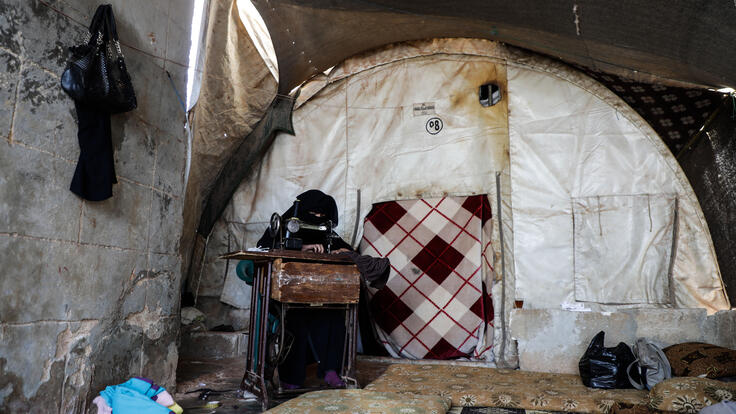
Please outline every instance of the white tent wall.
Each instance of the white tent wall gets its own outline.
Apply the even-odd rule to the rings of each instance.
[[[565,303],[575,303],[575,270],[573,260],[572,199],[595,196],[667,195],[677,201],[677,214],[662,223],[663,231],[676,236],[674,265],[666,270],[674,294],[639,282],[633,273],[624,283],[632,283],[647,303],[617,305],[584,302],[585,307],[608,312],[632,306],[704,308],[711,312],[728,308],[708,230],[694,194],[676,162],[659,138],[634,111],[602,86],[566,66],[485,40],[442,39],[400,44],[347,60],[325,77],[319,78],[304,86],[294,114],[295,136],[280,133],[252,179],[242,183],[211,237],[227,239],[218,232],[229,231],[233,249],[253,246],[264,230],[271,213],[285,211],[299,192],[316,187],[334,196],[341,212],[338,232],[347,242],[359,242],[363,220],[375,202],[452,195],[488,194],[493,209],[496,281],[493,290],[497,318],[503,313],[506,324],[515,299],[524,300],[524,308],[558,308]],[[503,99],[498,105],[486,109],[478,103],[478,86],[491,82],[501,85]],[[505,324],[496,323],[495,353],[513,354]],[[496,186],[497,172],[500,177],[504,247],[500,248]],[[443,131],[431,136],[425,129],[428,119],[436,116],[443,120]],[[414,104],[434,103],[434,114],[415,115]],[[222,261],[209,263],[204,274],[222,275]],[[505,270],[501,271],[501,251],[505,258]],[[633,209],[621,208],[624,218]],[[513,363],[513,356],[504,355],[503,360]],[[628,227],[630,235],[641,229]],[[652,274],[662,273],[660,264]]]
[[[603,86],[556,63],[529,61],[522,64],[509,63],[509,86],[512,198],[514,207],[516,282],[516,297],[532,308],[553,308],[586,300],[585,307],[595,310],[612,310],[611,306],[587,301],[592,297],[603,303],[666,305],[678,308],[705,308],[710,313],[729,308],[707,226],[694,193],[675,159],[650,127],[632,110]],[[620,199],[643,194],[660,202],[673,196],[677,198],[677,222],[665,227],[676,234],[673,268],[670,275],[668,263],[658,267],[660,280],[644,277],[641,270],[654,265],[655,257],[634,259],[627,271],[616,273],[604,262],[592,263],[606,271],[599,275],[612,283],[588,283],[576,269],[590,264],[574,262],[573,207],[576,200],[586,197],[606,196]],[[651,230],[637,226],[635,221],[621,222],[618,229],[610,227],[606,230],[626,237],[608,236],[607,257],[633,256],[632,238],[645,237]],[[643,209],[638,213],[652,218],[653,210]],[[601,210],[617,210],[611,204]],[[588,285],[596,291],[585,291]]]

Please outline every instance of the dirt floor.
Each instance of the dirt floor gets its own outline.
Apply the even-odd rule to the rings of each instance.
[[[245,367],[245,358],[224,359],[200,361],[188,360],[180,360],[177,371],[177,383],[175,399],[184,409],[186,413],[195,414],[231,414],[262,413],[261,403],[253,396],[240,390],[240,383],[242,379]],[[371,382],[383,373],[388,366],[396,362],[389,358],[358,357],[356,363],[356,378],[361,387]],[[315,377],[316,365],[310,365],[307,370],[308,381],[305,385],[309,387],[320,387],[320,381]],[[273,402],[278,405],[285,400]]]
[[[184,409],[186,413],[196,414],[213,413],[223,414],[262,413],[261,404],[254,398],[245,395],[239,389],[245,365],[245,358],[235,358],[233,359],[226,359],[203,361],[180,360],[177,370],[177,385],[175,399]]]

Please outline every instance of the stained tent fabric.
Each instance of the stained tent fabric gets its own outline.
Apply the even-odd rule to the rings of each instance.
[[[495,318],[494,354],[498,359],[505,324],[515,299],[524,300],[524,308],[558,308],[577,304],[592,310],[611,311],[629,307],[663,307],[704,308],[710,312],[729,308],[707,226],[698,203],[677,162],[653,130],[627,104],[596,81],[563,64],[493,42],[467,39],[437,39],[392,45],[348,60],[301,88],[293,118],[295,135],[278,134],[253,177],[241,183],[224,214],[216,238],[237,241],[237,247],[251,247],[262,233],[272,212],[279,211],[306,188],[318,188],[335,197],[340,211],[339,235],[356,246],[363,234],[363,221],[374,204],[383,202],[486,194],[494,207],[494,225],[491,232],[496,280],[492,287]],[[638,294],[637,303],[588,296],[577,298],[575,292],[594,293],[597,287],[576,285],[574,208],[573,201],[608,196],[621,197],[613,203],[620,217],[631,217],[628,236],[643,240],[639,225],[652,206],[662,232],[671,232],[670,268],[659,262],[648,280],[633,272],[606,282],[626,289],[615,292],[619,296]],[[643,203],[623,202],[623,197],[674,197],[676,218],[670,227],[664,198],[643,209]],[[484,108],[479,102],[479,85],[498,84],[502,98],[498,104]],[[441,131],[428,131],[433,117],[442,121]],[[204,273],[222,274],[214,262]],[[649,257],[646,250],[639,250],[629,257]],[[663,276],[668,283],[669,294],[664,297]]]
[[[370,315],[379,340],[391,356],[415,359],[447,359],[461,357],[492,360],[493,328],[493,306],[490,294],[493,283],[493,249],[491,241],[492,218],[490,203],[485,195],[464,197],[448,197],[380,203],[375,205],[366,218],[360,248],[364,254],[379,257],[388,257],[391,264],[391,273],[386,286],[380,289],[368,289]]]

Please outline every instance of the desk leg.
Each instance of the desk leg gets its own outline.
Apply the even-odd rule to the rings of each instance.
[[[248,342],[248,352],[246,360],[246,371],[241,384],[241,389],[249,391],[261,399],[264,410],[268,408],[270,401],[268,388],[265,379],[266,346],[268,313],[270,294],[271,262],[266,265],[260,264],[256,267],[251,297],[250,330]]]
[[[355,378],[355,363],[357,344],[357,304],[349,304],[346,313],[346,332],[343,365],[343,380],[347,383],[347,388],[351,389],[358,388],[358,384]]]
[[[353,362],[351,365],[351,370],[350,375],[354,380],[354,384],[355,388],[360,387],[356,379],[356,370],[357,368],[356,361],[358,334],[358,304],[356,303],[351,305],[352,315],[352,325],[353,347],[351,353],[351,357]]]
[[[262,270],[262,264],[256,264],[254,281],[252,286],[250,310],[249,321],[249,330],[246,361],[245,373],[240,385],[241,390],[251,392],[253,391],[249,377],[250,373],[254,373],[254,365],[253,356],[255,355],[254,350],[254,334],[253,330],[256,325],[257,302],[257,287],[259,275]]]
[[[268,320],[270,300],[272,263],[268,262],[266,272],[261,276],[262,283],[258,290],[263,293],[261,299],[262,306],[259,339],[258,366],[258,374],[263,397],[262,406],[264,410],[268,409],[270,402],[270,395],[265,378],[265,371],[267,347],[268,327]]]

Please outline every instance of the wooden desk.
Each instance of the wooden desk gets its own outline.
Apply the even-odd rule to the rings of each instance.
[[[281,324],[282,330],[287,311],[291,308],[308,307],[327,307],[345,310],[346,331],[341,377],[351,389],[357,387],[357,382],[354,378],[356,348],[357,344],[357,308],[360,292],[360,275],[353,261],[345,255],[333,254],[323,254],[286,250],[276,250],[264,252],[239,251],[223,254],[220,259],[243,260],[253,260],[255,267],[251,299],[250,328],[245,374],[241,383],[241,389],[251,392],[261,399],[264,410],[268,408],[272,398],[309,391],[308,389],[289,391],[282,390],[279,384],[273,384],[273,371],[277,366],[266,367],[267,341],[268,335],[263,333],[267,329],[270,300],[281,302]]]

